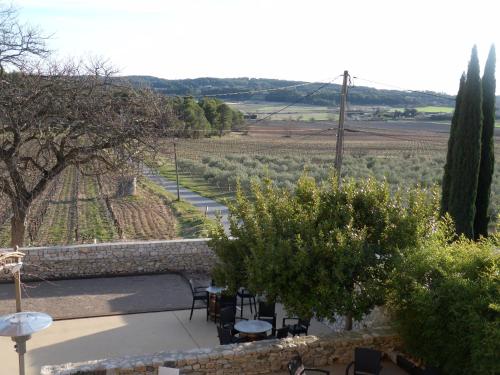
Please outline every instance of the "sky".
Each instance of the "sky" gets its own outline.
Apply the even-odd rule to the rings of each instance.
[[[497,0],[418,0],[343,0],[68,0],[13,0],[22,21],[38,27],[51,36],[48,45],[61,58],[99,57],[108,59],[124,75],[149,75],[170,79],[206,77],[248,77],[329,82],[348,69],[356,85],[456,93],[461,73],[466,70],[472,46],[477,45],[482,69],[492,43],[500,50],[500,26]]]

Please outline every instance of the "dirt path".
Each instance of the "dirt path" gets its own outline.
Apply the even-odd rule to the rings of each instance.
[[[218,212],[222,217],[222,223],[227,234],[230,234],[229,230],[228,211],[227,207],[209,198],[204,197],[186,188],[180,187],[180,198],[198,208],[201,212],[206,213],[209,218],[215,219]],[[159,185],[171,193],[177,194],[176,182],[169,180],[158,174],[153,170],[145,166],[143,168],[143,174],[155,183]]]

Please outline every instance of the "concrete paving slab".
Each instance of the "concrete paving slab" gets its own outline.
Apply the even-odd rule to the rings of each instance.
[[[26,365],[28,375],[39,374],[41,366],[51,364],[57,364],[123,356],[172,350],[186,350],[199,347],[199,341],[205,347],[212,347],[218,344],[215,324],[198,319],[191,322],[190,332],[181,324],[176,312],[161,312],[155,313],[57,321],[46,330],[36,334],[27,344]],[[17,356],[13,348],[13,343],[10,338],[0,337],[0,345],[1,361],[0,374],[9,375],[18,373]],[[185,316],[189,311],[184,311],[181,316]]]

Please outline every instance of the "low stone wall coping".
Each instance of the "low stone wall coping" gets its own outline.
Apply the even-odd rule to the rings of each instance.
[[[148,274],[171,272],[190,272],[209,273],[215,263],[215,255],[208,245],[209,239],[204,238],[200,239],[161,240],[153,241],[138,241],[61,246],[33,247],[20,248],[20,251],[25,253],[22,275],[23,281],[46,279],[51,280],[77,278]],[[0,282],[12,282],[11,275],[1,273]],[[0,249],[5,251],[11,249]]]
[[[279,340],[277,339],[240,344],[223,345],[212,348],[205,348],[180,351],[168,351],[136,356],[129,356],[111,359],[103,359],[77,363],[44,366],[41,371],[41,375],[120,375],[129,374],[144,375],[157,374],[159,366],[179,368],[182,374],[200,375],[205,374],[263,374],[286,370],[287,363],[296,353],[300,354],[306,365],[319,367],[339,363],[349,363],[353,358],[354,348],[359,346],[376,348],[387,353],[398,349],[401,345],[401,341],[390,327],[380,327],[362,331],[335,333],[318,336],[297,336]]]
[[[41,250],[77,250],[83,248],[90,248],[94,249],[123,247],[123,250],[131,250],[135,246],[144,246],[167,245],[171,244],[172,245],[186,243],[206,243],[211,240],[208,238],[200,238],[196,239],[186,239],[164,240],[127,241],[94,243],[88,244],[66,245],[43,246],[37,247],[25,247],[19,248],[19,252],[27,252]],[[0,248],[0,252],[5,251],[12,251],[12,248]]]

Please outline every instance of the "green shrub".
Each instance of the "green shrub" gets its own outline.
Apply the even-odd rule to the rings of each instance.
[[[314,316],[334,320],[337,315],[344,315],[359,320],[376,305],[383,304],[387,277],[401,251],[415,246],[431,232],[436,214],[436,201],[422,190],[413,190],[391,194],[387,183],[380,183],[373,179],[345,182],[340,189],[333,178],[324,186],[320,186],[310,177],[303,176],[298,182],[294,190],[278,187],[268,180],[263,184],[252,183],[252,196],[246,197],[240,188],[237,192],[235,201],[230,204],[230,219],[232,239],[228,238],[221,226],[213,233],[210,245],[218,255],[219,263],[215,266],[214,279],[221,285],[227,285],[233,291],[242,286],[284,304],[288,313],[306,317]]]
[[[449,244],[448,236],[440,235],[430,241],[420,250],[407,254],[394,273],[389,304],[393,316],[393,320],[402,337],[409,352],[429,364],[440,368],[444,374],[495,375],[500,373],[500,282],[499,254],[495,239],[476,243],[463,239]]]

